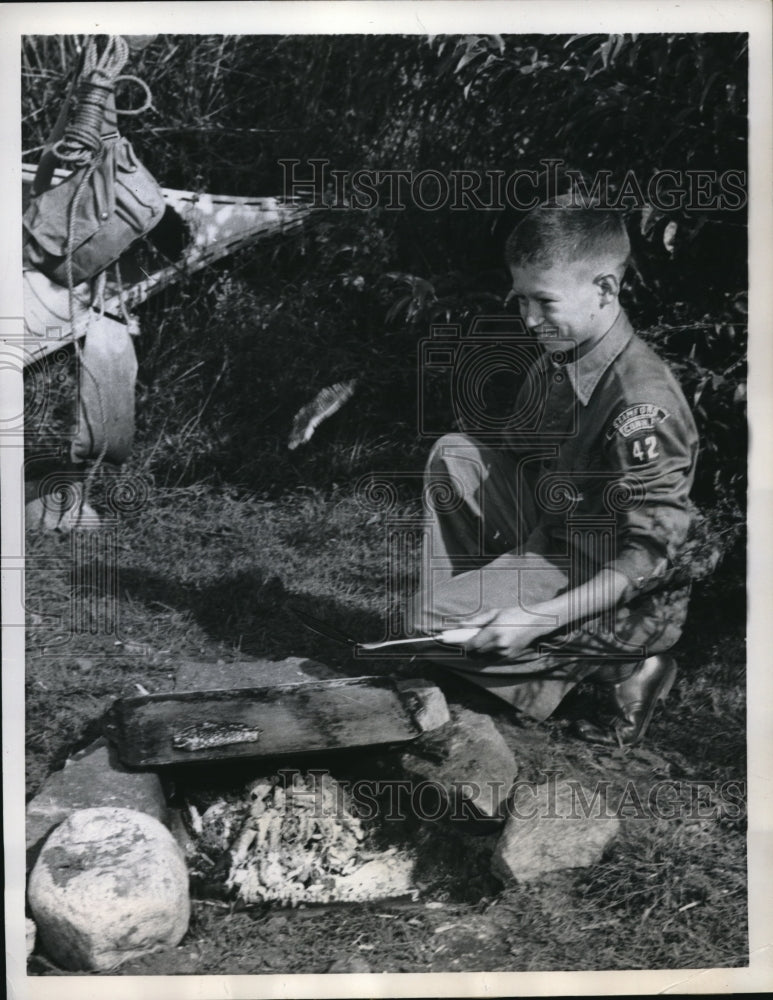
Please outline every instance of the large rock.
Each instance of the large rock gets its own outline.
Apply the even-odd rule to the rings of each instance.
[[[141,812],[116,807],[76,811],[49,836],[30,877],[27,897],[37,928],[39,945],[59,964],[69,970],[108,971],[124,961],[161,947],[177,945],[187,930],[190,912],[187,869],[179,849],[170,832],[155,819]]]
[[[114,750],[105,739],[101,739],[66,762],[64,769],[49,776],[38,793],[28,804],[26,810],[26,845],[28,853],[28,862],[33,863],[42,840],[52,829],[77,810],[104,806],[121,807],[147,813],[163,823],[167,817],[166,803],[160,780],[154,771],[129,771],[121,765]]]
[[[620,820],[606,813],[603,800],[575,781],[550,780],[540,785],[529,783],[519,784],[507,806],[508,819],[492,856],[492,871],[505,882],[528,881],[548,872],[589,866],[598,862],[607,846],[618,833]]]
[[[177,665],[175,680],[175,691],[182,691],[268,687],[310,681],[332,679],[340,675],[329,667],[316,661],[299,657],[291,657],[278,661],[267,660],[245,661],[235,663],[184,661]]]
[[[26,956],[28,960],[34,949],[36,940],[36,927],[34,921],[29,918],[25,918]]]
[[[452,725],[439,731],[439,738],[401,755],[401,764],[408,777],[416,784],[425,782],[435,786],[449,800],[451,817],[470,818],[470,810],[464,809],[465,805],[473,805],[473,813],[487,818],[498,817],[518,771],[517,761],[491,718],[468,709],[461,708],[453,710]]]

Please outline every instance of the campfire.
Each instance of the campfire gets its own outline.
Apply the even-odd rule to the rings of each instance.
[[[105,737],[73,758],[62,771],[52,775],[27,809],[30,913],[37,925],[38,947],[31,927],[30,943],[65,968],[109,971],[130,958],[179,943],[188,925],[192,900],[228,900],[242,906],[304,907],[325,904],[359,904],[409,897],[414,901],[474,873],[497,884],[530,879],[542,872],[594,863],[615,834],[618,822],[564,821],[575,814],[575,789],[566,782],[521,788],[506,822],[502,811],[519,765],[491,718],[459,706],[450,711],[439,688],[422,678],[399,681],[376,677],[318,679],[308,673],[318,665],[303,660],[233,665],[231,686],[195,687],[197,675],[221,685],[229,681],[227,669],[194,664],[177,691],[118,700],[104,719]],[[295,682],[257,688],[242,686],[259,672]],[[477,832],[495,836],[464,838],[470,816]],[[105,904],[94,908],[95,892]]]
[[[193,878],[211,884],[214,873],[226,869],[225,891],[245,904],[268,902],[294,906],[304,903],[359,902],[408,894],[416,895],[411,882],[413,858],[394,847],[379,851],[375,844],[376,827],[363,821],[347,788],[330,775],[319,771],[308,774],[284,772],[272,778],[260,778],[247,785],[241,797],[220,797],[202,813],[190,802],[186,811],[192,839],[188,862]]]

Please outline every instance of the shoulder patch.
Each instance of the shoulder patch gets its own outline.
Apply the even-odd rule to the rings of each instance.
[[[670,416],[669,412],[659,405],[650,403],[641,403],[627,408],[616,417],[607,431],[606,436],[608,440],[612,439],[616,433],[627,439],[637,432],[642,433],[653,430],[656,425],[661,423]]]

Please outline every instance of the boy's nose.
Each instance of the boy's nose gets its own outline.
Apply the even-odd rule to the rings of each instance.
[[[541,311],[530,304],[525,311],[524,321],[528,329],[533,330],[542,325],[543,319]]]

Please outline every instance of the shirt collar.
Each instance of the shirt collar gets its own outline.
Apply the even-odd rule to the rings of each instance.
[[[565,365],[565,369],[577,397],[583,405],[587,405],[599,381],[610,365],[619,355],[628,343],[633,333],[632,325],[622,308],[612,326],[587,354]]]

